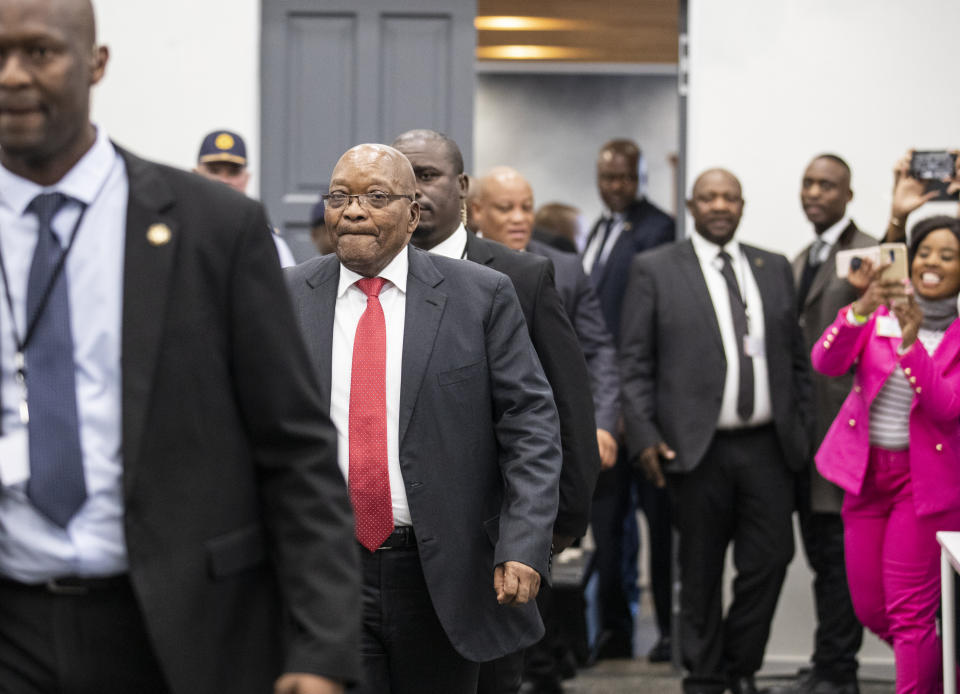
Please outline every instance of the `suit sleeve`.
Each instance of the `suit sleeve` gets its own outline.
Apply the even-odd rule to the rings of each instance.
[[[631,455],[638,455],[641,451],[662,441],[662,436],[656,424],[657,355],[657,285],[648,267],[643,262],[643,257],[636,257],[633,262],[623,305],[619,362],[621,379],[621,395],[627,445]]]
[[[494,560],[497,565],[507,561],[519,561],[535,569],[546,579],[549,575],[549,560],[553,526],[558,507],[558,483],[561,465],[560,426],[552,392],[532,346],[513,285],[506,276],[501,276],[491,305],[486,331],[486,348],[494,405],[496,435],[500,451],[500,466],[505,489],[500,515],[499,537],[495,549]]]
[[[824,332],[813,348],[811,355],[812,366],[817,371],[829,377],[838,377],[848,373],[863,349],[869,336],[873,333],[876,316],[861,325],[850,324],[846,317],[850,306],[844,306],[840,310],[836,319]]]
[[[599,299],[589,279],[579,267],[576,289],[576,305],[572,316],[574,328],[585,358],[590,378],[596,417],[596,427],[602,429],[615,434],[619,413],[619,376],[616,359],[616,351],[613,339],[606,328]]]
[[[360,607],[358,555],[353,537],[352,513],[345,485],[336,460],[336,432],[323,410],[318,386],[300,336],[265,218],[258,212],[242,232],[232,264],[231,293],[229,298],[233,382],[253,453],[272,554],[290,626],[285,671],[312,673],[347,682],[356,681],[359,673],[359,617]]]
[[[589,520],[591,501],[600,466],[593,401],[591,395],[590,379],[582,350],[555,286],[552,263],[548,261],[543,267],[539,281],[530,330],[534,346],[554,395],[559,416],[563,456],[563,465],[560,481],[560,502],[554,532],[560,535],[579,537],[585,533]]]

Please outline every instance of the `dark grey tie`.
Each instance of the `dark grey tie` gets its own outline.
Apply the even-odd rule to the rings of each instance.
[[[37,195],[28,208],[38,218],[38,238],[28,278],[26,322],[28,342],[24,351],[30,420],[29,424],[30,476],[27,487],[28,496],[36,508],[58,526],[66,527],[86,498],[78,421],[72,335],[66,269],[56,272],[64,252],[51,226],[52,219],[69,198],[59,193]]]
[[[754,377],[752,357],[748,356],[745,349],[745,338],[748,333],[746,306],[732,266],[730,255],[722,249],[718,255],[722,262],[721,272],[726,282],[739,357],[739,379],[737,409],[739,417],[744,421],[749,420],[753,413],[754,407]]]

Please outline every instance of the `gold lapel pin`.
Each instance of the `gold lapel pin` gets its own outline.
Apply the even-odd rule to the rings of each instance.
[[[623,227],[622,227],[624,231],[630,231],[632,228],[632,224],[629,222],[624,222]]]
[[[150,226],[147,231],[146,236],[147,239],[150,244],[156,247],[162,246],[166,244],[170,241],[172,234],[171,229],[165,224],[161,223],[157,223]]]
[[[754,260],[754,263],[756,267],[760,268],[764,266],[764,259],[760,257],[756,257]]]

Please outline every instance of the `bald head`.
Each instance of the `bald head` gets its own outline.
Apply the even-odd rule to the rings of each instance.
[[[692,195],[696,196],[699,187],[703,187],[707,185],[711,182],[721,182],[735,187],[738,195],[742,193],[740,183],[736,176],[726,169],[720,168],[712,168],[701,173],[695,180],[692,191]]]
[[[353,271],[366,277],[375,277],[404,249],[419,220],[419,206],[414,200],[416,185],[412,167],[403,154],[391,147],[379,144],[363,144],[349,149],[338,161],[331,176],[330,194],[325,207],[324,219],[335,246],[335,252],[343,265]],[[375,194],[381,194],[379,198],[370,197]]]
[[[733,174],[723,168],[714,168],[703,172],[697,178],[693,186],[692,194],[686,205],[693,218],[696,230],[701,236],[721,247],[732,239],[741,218],[744,204],[740,182]]]
[[[350,149],[341,156],[334,169],[330,185],[331,190],[343,177],[355,178],[363,172],[396,188],[386,192],[397,193],[414,196],[416,184],[414,173],[410,163],[402,153],[390,146],[381,144],[361,144]]]
[[[55,11],[78,38],[88,48],[92,50],[96,42],[96,26],[94,9],[91,0],[50,0],[55,7]]]
[[[500,242],[515,250],[525,249],[532,233],[534,212],[534,202],[532,188],[523,176],[513,168],[501,166],[493,168],[479,180],[479,186],[471,200],[473,220],[484,237]]]
[[[406,154],[409,149],[418,150],[429,149],[435,152],[439,149],[450,165],[455,175],[464,174],[464,167],[462,154],[457,142],[444,133],[428,129],[412,129],[401,134],[392,143],[393,147]]]

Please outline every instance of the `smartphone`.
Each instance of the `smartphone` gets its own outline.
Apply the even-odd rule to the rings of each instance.
[[[960,191],[952,195],[947,195],[946,191],[950,183],[943,179],[949,179],[954,177],[956,173],[956,155],[945,150],[935,151],[915,151],[911,157],[910,168],[910,175],[925,182],[925,191],[937,190],[939,194],[934,200],[948,201],[960,199]]]
[[[901,243],[885,243],[880,245],[879,249],[880,251],[881,263],[890,263],[881,274],[881,279],[886,280],[903,280],[909,277],[909,273],[907,257],[907,248],[905,244]]]

